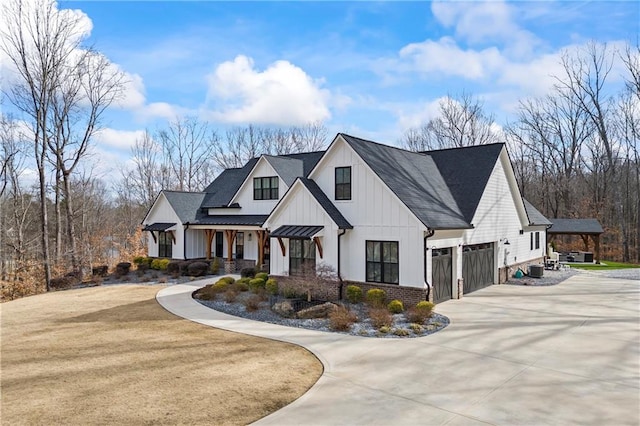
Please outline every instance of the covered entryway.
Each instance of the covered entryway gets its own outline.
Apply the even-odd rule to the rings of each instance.
[[[433,299],[435,303],[440,303],[452,299],[452,253],[451,248],[432,249],[432,282],[434,294]]]
[[[462,266],[462,275],[464,282],[463,295],[494,284],[494,247],[493,243],[484,243],[486,244],[468,245],[463,247]]]

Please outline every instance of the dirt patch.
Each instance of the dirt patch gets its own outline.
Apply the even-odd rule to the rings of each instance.
[[[323,366],[311,353],[297,346],[220,330],[189,322],[167,312],[154,301],[159,286],[119,286],[90,288],[44,294],[1,304],[1,352],[2,424],[248,424],[276,410],[296,399],[318,380]]]

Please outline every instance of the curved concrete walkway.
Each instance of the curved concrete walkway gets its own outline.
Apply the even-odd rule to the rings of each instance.
[[[202,281],[165,288],[157,294],[157,301],[172,313],[209,326],[298,344],[312,351],[324,364],[325,370],[318,382],[303,396],[286,407],[260,420],[256,424],[291,425],[377,424],[464,425],[486,424],[499,425],[636,425],[640,424],[640,281],[601,278],[580,274],[556,286],[540,287],[502,285],[480,290],[458,301],[451,301],[438,305],[437,310],[450,318],[451,324],[441,332],[421,338],[403,339],[373,339],[292,328],[252,321],[224,314],[202,306],[191,298],[191,292],[206,282]]]

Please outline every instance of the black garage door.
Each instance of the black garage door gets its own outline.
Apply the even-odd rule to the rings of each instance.
[[[484,244],[463,246],[462,276],[464,280],[464,284],[463,293],[466,294],[493,284],[494,280],[494,252],[493,243],[488,243]]]
[[[432,252],[432,276],[434,296],[434,302],[437,303],[452,299],[452,263],[451,248],[444,248],[442,249],[434,249]]]

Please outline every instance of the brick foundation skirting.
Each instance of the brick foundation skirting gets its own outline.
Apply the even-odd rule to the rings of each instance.
[[[544,265],[544,257],[538,258],[510,265],[511,266],[499,268],[499,284],[504,284],[520,267],[526,274],[529,265],[537,265],[541,264]]]
[[[311,290],[312,299],[316,300],[337,301],[344,300],[346,296],[346,287],[349,285],[355,285],[361,288],[364,296],[369,289],[383,289],[386,293],[386,302],[396,299],[401,300],[406,307],[415,306],[418,302],[426,300],[426,291],[419,288],[385,284],[380,284],[349,281],[343,281],[342,294],[340,294],[340,281],[331,281],[312,283],[305,281],[302,277],[288,276],[273,276],[278,282],[280,289],[286,288],[293,289],[300,294],[306,294],[307,290]]]

